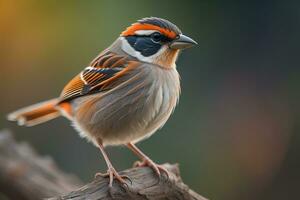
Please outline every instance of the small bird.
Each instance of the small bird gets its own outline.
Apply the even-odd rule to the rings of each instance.
[[[114,178],[122,183],[126,183],[123,177],[115,170],[104,149],[107,145],[125,145],[135,153],[142,161],[137,166],[149,166],[159,175],[167,170],[155,163],[134,144],[149,137],[165,124],[173,111],[178,101],[180,93],[180,79],[175,64],[180,50],[191,47],[197,44],[194,40],[184,35],[177,26],[167,20],[155,17],[150,17],[139,20],[128,27],[120,35],[108,48],[103,51],[85,68],[64,87],[59,97],[18,110],[8,115],[8,120],[17,121],[19,125],[33,126],[61,116],[68,118],[82,137],[86,138],[99,148],[107,164],[107,173],[98,175],[109,177],[109,186],[112,187]]]

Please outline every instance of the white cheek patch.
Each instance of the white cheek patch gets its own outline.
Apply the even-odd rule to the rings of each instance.
[[[136,36],[137,35],[146,35],[146,36],[150,35],[155,32],[159,32],[155,30],[138,30],[134,32]]]
[[[141,53],[137,51],[132,47],[131,46],[128,42],[124,37],[121,37],[122,44],[121,45],[122,50],[126,52],[128,54],[138,59],[138,60],[150,63],[154,63],[152,62],[155,61],[157,57],[161,55],[168,47],[165,45],[163,45],[159,51],[155,54],[151,56],[146,57],[141,54]]]

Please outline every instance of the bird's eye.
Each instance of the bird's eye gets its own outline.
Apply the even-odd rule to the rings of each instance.
[[[162,34],[158,33],[159,32],[155,32],[151,34],[151,39],[155,42],[160,42],[162,38]]]

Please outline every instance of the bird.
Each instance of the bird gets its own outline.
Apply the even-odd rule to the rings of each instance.
[[[164,125],[172,113],[179,100],[180,92],[180,77],[176,67],[176,61],[181,50],[197,45],[196,41],[183,34],[179,28],[168,20],[156,17],[147,17],[139,20],[127,27],[113,43],[99,54],[94,60],[77,75],[66,84],[58,97],[20,109],[8,114],[8,120],[15,121],[20,125],[29,127],[40,124],[61,116],[68,118],[81,137],[85,138],[97,147],[102,154],[107,166],[107,172],[96,174],[109,178],[109,186],[112,187],[114,179],[125,184],[125,177],[120,175],[112,164],[105,150],[105,146],[126,146],[142,160],[136,166],[147,166],[152,168],[156,174],[160,176],[162,172],[169,172],[153,161],[137,147],[136,143],[149,137]]]

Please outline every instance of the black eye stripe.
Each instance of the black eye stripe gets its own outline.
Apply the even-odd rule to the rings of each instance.
[[[152,35],[158,33],[160,36],[160,41],[164,43],[172,41],[172,39],[158,32],[155,32],[149,35],[136,35],[134,36],[139,38],[142,37],[153,38],[154,35]]]
[[[159,32],[155,32],[150,35],[150,36],[154,42],[160,42],[161,41],[163,37],[162,34],[158,33]]]
[[[126,39],[132,48],[141,53],[142,55],[147,57],[153,55],[159,51],[162,45],[161,42],[154,42],[150,36],[142,36],[138,35],[140,36],[127,36]]]

